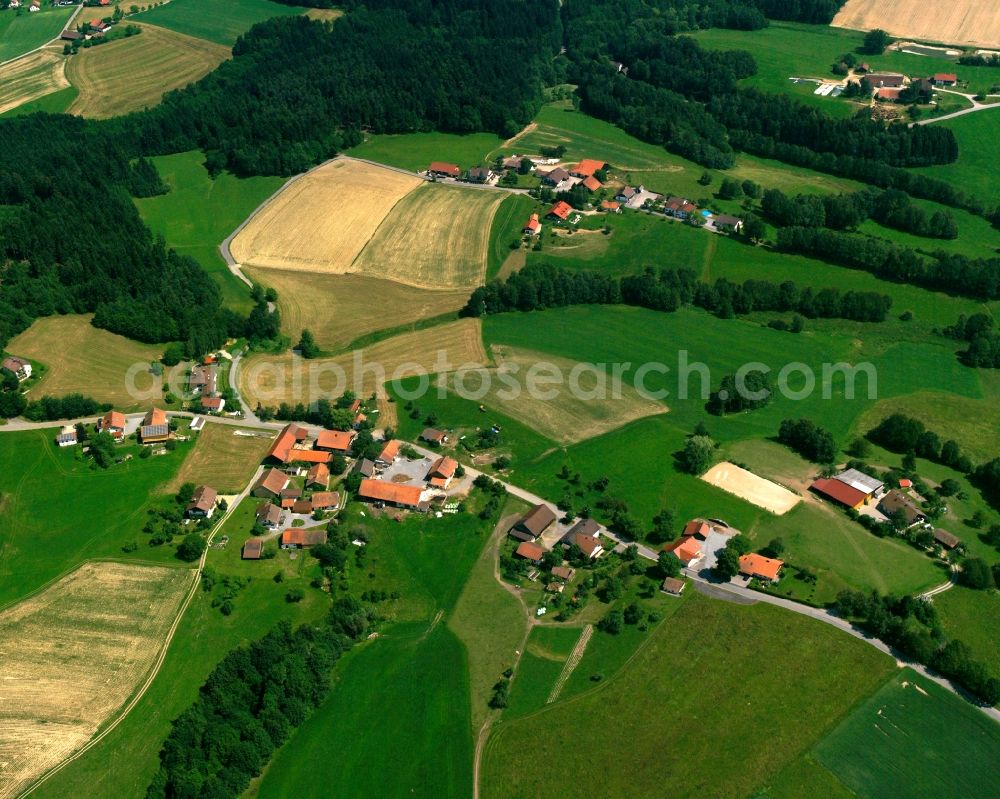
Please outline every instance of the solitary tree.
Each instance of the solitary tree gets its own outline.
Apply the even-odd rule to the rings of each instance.
[[[680,572],[680,563],[678,559],[670,553],[661,551],[658,556],[657,564],[661,572],[665,578],[670,577],[677,577]]]
[[[893,40],[885,30],[879,29],[873,29],[865,35],[862,48],[863,52],[874,55],[881,55]]]
[[[318,346],[311,331],[303,328],[298,346],[301,356],[306,359],[312,359],[318,357],[320,351]]]
[[[701,474],[707,470],[711,464],[714,457],[715,443],[709,436],[691,436],[686,441],[684,447],[679,456],[679,464],[682,470],[690,474]]]

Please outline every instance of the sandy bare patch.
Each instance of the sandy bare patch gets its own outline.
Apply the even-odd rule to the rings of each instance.
[[[755,505],[778,515],[783,515],[801,501],[800,497],[787,489],[737,466],[728,462],[723,462],[714,466],[700,478],[727,492],[735,495]]]
[[[442,185],[427,184],[419,187],[400,200],[364,249],[350,271],[391,279],[408,285],[426,288],[473,288],[484,283],[490,229],[496,210],[507,195],[502,192]]]
[[[848,0],[831,22],[833,26],[867,31],[876,28],[881,28],[894,35],[952,44],[972,44],[989,47],[1000,45],[1000,10],[994,0],[956,0],[950,3],[933,4],[914,0]]]
[[[424,181],[414,176],[348,159],[337,159],[315,169],[293,182],[262,209],[233,240],[230,246],[233,257],[241,263],[280,269],[301,270],[340,274],[347,272],[358,255],[398,201]]]
[[[283,402],[308,404],[321,398],[337,398],[348,388],[360,396],[369,396],[374,392],[382,394],[385,381],[414,375],[418,369],[427,374],[449,371],[464,365],[485,365],[488,358],[483,346],[480,319],[464,319],[455,322],[395,336],[362,349],[331,358],[306,361],[294,358],[291,354],[252,357],[240,370],[239,383],[242,396],[254,408],[258,402],[265,406],[273,406]],[[375,423],[381,427],[382,419],[377,419]],[[440,368],[446,361],[449,366]]]
[[[34,780],[84,745],[105,722],[129,699],[151,669],[192,579],[190,570],[109,563],[87,563],[40,593],[0,613],[0,797],[16,796]]]

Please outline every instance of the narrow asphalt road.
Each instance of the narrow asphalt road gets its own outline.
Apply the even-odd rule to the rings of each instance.
[[[937,89],[939,91],[960,96],[972,103],[972,107],[959,110],[955,112],[937,117],[921,120],[911,124],[910,127],[914,125],[925,125],[947,120],[974,113],[998,107],[1000,103],[983,103],[974,99],[974,95],[945,89]],[[987,95],[987,97],[996,97],[999,95]]]

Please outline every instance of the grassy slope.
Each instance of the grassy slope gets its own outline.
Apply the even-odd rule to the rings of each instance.
[[[1000,727],[978,710],[934,683],[906,669],[857,707],[814,751],[814,755],[846,785],[869,799],[899,799],[952,796],[957,797],[990,795],[995,789],[996,754],[1000,746]]]
[[[934,604],[942,621],[945,632],[949,637],[960,639],[969,645],[975,658],[984,662],[992,675],[1000,674],[1000,594],[996,591],[976,591],[959,586],[934,597]]]
[[[273,3],[268,0],[173,0],[136,17],[138,21],[153,24],[223,45],[232,45],[240,35],[257,23],[273,17],[302,13],[302,9]]]
[[[530,198],[519,195],[512,195],[504,200],[493,219],[487,253],[486,282],[494,279],[511,251],[510,244],[521,239],[521,232],[525,223],[533,211],[542,215],[542,206]]]
[[[120,39],[100,47],[82,50],[68,61],[67,76],[80,93],[69,109],[70,113],[87,117],[104,118],[125,114],[158,104],[165,92],[183,87],[201,78],[230,56],[230,51],[227,47],[154,26],[141,26],[141,35]]]
[[[366,646],[339,671],[336,686],[326,701],[276,756],[257,787],[255,795],[269,797],[317,795],[336,785],[336,796],[401,796],[419,790],[427,795],[466,795],[471,789],[472,738],[470,722],[469,675],[466,654],[456,633],[440,619],[452,611],[487,536],[475,516],[461,514],[444,518],[410,517],[399,525],[389,517],[364,522],[374,534],[368,558],[369,578],[358,575],[351,583],[360,591],[373,573],[390,581],[404,599],[394,615],[400,622],[386,627],[379,638]],[[302,769],[304,752],[311,768]],[[442,568],[442,554],[447,552],[447,568]]]
[[[190,449],[184,444],[165,456],[141,460],[137,458],[104,471],[89,469],[89,462],[76,459],[75,450],[58,449],[52,441],[54,430],[0,434],[0,529],[4,530],[0,546],[0,605],[22,597],[88,558],[101,557],[155,559],[173,563],[171,547],[148,548],[141,530],[146,520],[146,509],[160,503],[158,488],[173,477]],[[134,555],[123,556],[121,546],[139,540],[140,548]],[[122,452],[135,452],[135,447],[123,447]]]
[[[536,714],[505,723],[487,745],[482,786],[485,797],[576,796],[583,781],[595,795],[660,795],[667,784],[671,796],[744,796],[749,786],[764,781],[821,737],[851,706],[883,680],[893,663],[862,642],[848,640],[830,627],[763,605],[744,607],[718,602],[694,594],[684,597],[681,609],[656,629],[648,645],[620,673],[596,689],[556,703]],[[628,743],[616,748],[614,769],[594,753],[600,741]],[[581,747],[583,730],[600,737]],[[750,734],[766,728],[767,734]]]
[[[462,135],[434,132],[421,133],[369,135],[365,142],[347,151],[347,155],[370,160],[412,171],[424,171],[432,161],[443,161],[457,164],[463,169],[488,164],[487,155],[500,145],[501,141],[495,134],[481,133]]]
[[[231,274],[218,251],[218,245],[262,202],[282,185],[283,179],[274,177],[259,177],[240,179],[225,172],[213,181],[202,166],[204,157],[197,151],[153,158],[153,162],[171,190],[165,195],[135,201],[142,217],[155,233],[163,235],[168,245],[196,259],[222,287],[225,305],[238,311],[248,312],[252,305],[247,287]],[[180,0],[173,0],[165,9]],[[268,3],[278,9],[285,7]]]
[[[0,117],[10,117],[21,116],[37,112],[56,113],[65,113],[76,98],[79,92],[75,87],[71,86],[43,96],[38,99],[18,106],[4,113]]]
[[[959,158],[954,164],[934,166],[914,170],[926,175],[951,182],[968,190],[981,199],[991,208],[1000,203],[1000,183],[997,179],[997,158],[996,135],[997,126],[1000,121],[1000,110],[991,110],[967,115],[935,124],[945,125],[953,131],[959,144]]]
[[[40,11],[30,14],[25,6],[20,13],[10,9],[0,12],[0,62],[7,61],[32,50],[59,36],[60,32],[75,8],[65,7],[53,8],[44,5]]]

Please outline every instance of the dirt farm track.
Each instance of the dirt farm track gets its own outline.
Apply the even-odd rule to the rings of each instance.
[[[881,28],[893,35],[947,44],[974,45],[982,47],[1000,47],[1000,4],[995,0],[955,0],[949,3],[928,3],[921,0],[848,0],[832,21],[833,26],[867,31],[876,28]]]

